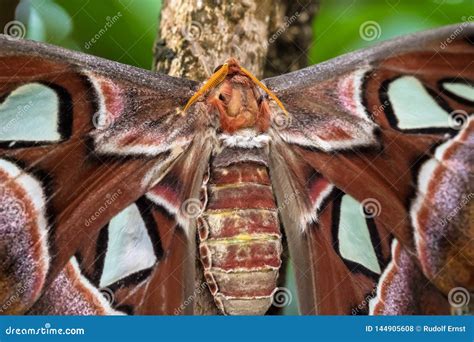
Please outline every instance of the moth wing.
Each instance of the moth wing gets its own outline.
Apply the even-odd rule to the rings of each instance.
[[[314,300],[302,312],[347,313],[368,311],[367,299],[373,299],[377,313],[448,313],[447,297],[452,288],[462,287],[470,291],[474,289],[472,255],[474,249],[469,219],[471,205],[474,126],[472,115],[474,111],[473,23],[456,25],[396,39],[366,50],[358,51],[325,63],[264,81],[284,104],[290,114],[287,119],[274,106],[273,129],[275,143],[271,152],[278,161],[273,166],[275,175],[281,163],[289,163],[293,169],[296,161],[319,174],[340,193],[338,200],[330,199],[323,208],[315,209],[309,172],[294,172],[288,182],[301,185],[298,206],[285,205],[281,216],[287,216],[286,233],[298,248],[294,248],[295,268],[312,277],[298,276],[301,290]],[[338,277],[332,277],[327,267],[341,263],[342,246],[354,262],[361,250],[375,250],[382,246],[382,259],[378,258],[381,274],[356,281],[354,275],[360,267],[353,269],[348,264]],[[380,236],[381,246],[374,246],[374,241],[350,239],[353,234],[340,234],[342,227],[329,212],[335,207],[343,215],[345,204],[362,208],[358,217],[345,221],[347,226],[355,226],[367,210],[375,214],[374,225],[368,225],[369,237],[376,233]],[[388,264],[385,256],[390,256],[390,241],[394,237],[397,241],[397,255],[407,257],[406,267],[399,266],[394,255]],[[285,203],[284,193],[295,187],[287,184],[277,197],[278,203]],[[358,286],[371,283],[379,289],[368,296],[369,285]],[[424,293],[432,293],[430,300],[416,300]],[[342,279],[348,286],[337,285]],[[281,187],[280,182],[275,180],[275,187]],[[294,218],[307,218],[305,223]],[[389,303],[383,311],[381,303]],[[333,298],[326,304],[323,298]]]
[[[195,269],[195,220],[201,210],[199,192],[202,179],[209,157],[211,145],[204,140],[197,139],[177,160],[163,178],[144,195],[112,218],[109,223],[90,237],[88,243],[81,245],[69,264],[77,264],[76,273],[80,275],[82,284],[87,284],[101,293],[98,297],[106,300],[105,306],[108,310],[98,310],[97,314],[177,315],[193,313]],[[66,267],[29,311],[36,314],[66,314],[81,315],[89,313],[85,307],[99,303],[98,299],[90,299],[85,286],[70,289],[64,286],[64,279],[71,278]],[[77,299],[70,303],[66,302],[74,295]],[[58,291],[62,292],[61,296],[57,295]]]
[[[142,197],[168,173],[178,161],[189,158],[189,150],[193,144],[205,145],[201,134],[206,128],[205,116],[199,104],[184,115],[180,110],[196,85],[189,81],[149,72],[90,56],[27,40],[14,40],[0,35],[0,190],[2,210],[2,258],[0,274],[3,289],[0,302],[5,303],[13,296],[20,297],[8,306],[7,313],[21,313],[31,308],[45,289],[55,282],[62,271],[69,273],[62,281],[79,277],[78,263],[70,260],[78,250],[89,243],[114,217]],[[79,287],[87,288],[88,296],[96,297],[98,292],[77,281]]]

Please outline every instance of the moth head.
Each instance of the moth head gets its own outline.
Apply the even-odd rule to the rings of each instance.
[[[218,114],[221,130],[231,133],[241,129],[254,128],[260,131],[267,131],[269,124],[269,108],[265,98],[261,96],[254,83],[245,75],[236,72],[221,83],[209,94],[208,103],[213,110]]]
[[[211,108],[218,112],[220,120],[221,127],[224,131],[233,132],[241,129],[254,128],[263,132],[269,128],[270,122],[270,111],[267,99],[261,96],[257,88],[260,88],[280,106],[287,115],[287,112],[283,105],[278,99],[270,90],[245,68],[241,67],[238,61],[234,58],[228,58],[225,63],[215,68],[214,72],[198,91],[190,98],[183,111],[185,111],[202,96],[206,96],[206,101]]]
[[[240,64],[236,58],[232,57],[231,57],[226,60],[225,64],[227,64],[229,69],[228,72],[229,75],[237,74],[241,73],[241,68]]]

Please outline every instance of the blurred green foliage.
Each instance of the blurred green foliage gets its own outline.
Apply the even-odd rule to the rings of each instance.
[[[27,24],[27,38],[43,41],[80,51],[148,69],[152,66],[152,50],[157,30],[159,13],[161,6],[160,0],[64,0],[22,0],[17,10],[17,18]]]
[[[313,44],[310,49],[309,55],[311,64],[317,63],[363,47],[374,45],[379,41],[386,40],[401,35],[460,22],[465,20],[470,16],[474,15],[474,0],[321,0],[321,6],[319,14],[313,24],[313,30],[315,37]],[[361,38],[360,31],[361,26],[365,23],[370,26],[371,21],[377,23],[380,29],[375,37],[365,40]]]
[[[161,0],[22,0],[17,12],[17,18],[28,24],[27,37],[33,39],[44,41],[148,69],[151,67],[153,45],[157,29]],[[315,39],[307,54],[311,64],[319,62],[365,46],[370,46],[380,41],[404,34],[463,21],[467,17],[474,15],[474,0],[321,0],[321,8],[313,25]],[[359,30],[365,22],[375,22],[379,27],[374,39],[362,39]]]

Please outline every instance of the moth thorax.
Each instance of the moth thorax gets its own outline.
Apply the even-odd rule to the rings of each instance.
[[[241,129],[250,128],[255,128],[262,132],[266,131],[269,126],[269,107],[265,100],[261,98],[258,91],[250,80],[246,76],[238,75],[224,81],[214,92],[211,96],[208,102],[217,112],[219,116],[221,128],[224,132],[234,132]]]

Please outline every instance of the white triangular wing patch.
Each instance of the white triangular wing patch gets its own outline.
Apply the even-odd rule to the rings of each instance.
[[[369,230],[363,212],[361,203],[348,195],[344,195],[341,201],[339,226],[338,235],[340,252],[342,257],[362,265],[373,272],[380,274],[381,271],[375,251],[371,241]]]
[[[152,267],[155,263],[157,259],[148,233],[145,224],[138,208],[135,204],[132,204],[112,219],[109,224],[108,228],[109,236],[107,249],[102,276],[100,282],[100,287],[105,287],[133,273]]]

